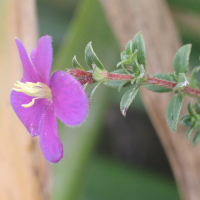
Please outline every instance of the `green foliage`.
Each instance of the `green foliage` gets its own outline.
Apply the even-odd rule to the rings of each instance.
[[[191,123],[192,117],[189,115],[183,115],[183,117],[182,115],[180,119],[180,123],[182,126],[186,126],[187,127],[192,125],[192,121]]]
[[[195,79],[195,75],[200,69],[200,67],[195,67],[192,71],[190,77],[190,81],[189,85],[194,88],[199,89],[200,89],[200,83]]]
[[[166,117],[169,128],[175,133],[177,128],[177,125],[181,109],[182,106],[183,96],[182,94],[178,94],[178,95],[172,97],[172,98],[169,103],[167,107],[166,113]]]
[[[145,70],[146,68],[146,61],[145,48],[145,44],[144,39],[141,32],[140,32],[136,34],[133,39],[132,44],[132,52],[135,52],[135,50],[138,50],[138,52],[137,56],[138,62],[140,65],[142,64]]]
[[[173,90],[171,89],[155,85],[149,84],[148,83],[145,87],[150,90],[154,92],[161,93],[165,92],[169,92]],[[155,77],[163,80],[172,81],[172,76],[169,74],[160,73],[152,75],[152,77]]]
[[[122,61],[127,60],[127,59],[129,55],[126,54],[126,51],[124,51],[120,53],[121,62]]]
[[[191,50],[191,44],[187,44],[187,45],[182,46],[177,52],[174,59],[174,70],[177,76],[178,76],[179,73],[183,73],[187,74],[188,70],[189,63],[189,59]]]
[[[193,131],[196,130],[198,130],[197,131],[194,136],[192,142],[193,147],[196,146],[196,145],[200,139],[200,115],[198,113],[196,114],[193,109],[192,101],[190,101],[187,106],[189,114],[188,115],[184,115],[182,116],[180,121],[181,125],[185,126],[189,126],[189,128],[186,132],[185,137],[187,142],[189,142],[189,140]],[[195,109],[198,111],[199,108],[198,101],[195,104]]]
[[[187,108],[189,113],[191,117],[196,117],[196,114],[194,113],[192,103],[192,99],[188,104]]]
[[[193,147],[195,147],[200,140],[200,128],[194,135],[192,142]]]
[[[122,61],[118,63],[117,62],[117,66],[118,68],[121,64],[122,66],[126,64],[126,65],[130,65],[131,66],[136,59],[137,61],[137,56],[138,50],[135,50],[135,52],[130,54],[131,55],[126,54],[126,52],[122,52],[121,55]],[[124,59],[125,58],[127,59]]]
[[[84,69],[79,63],[76,58],[76,56],[74,56],[72,60],[72,65],[74,69],[79,69],[83,71],[86,71]]]
[[[95,86],[94,86],[91,88],[87,94],[88,100],[89,100],[89,104],[91,104],[91,101],[94,93],[98,87],[103,81],[98,82]]]
[[[200,103],[198,99],[195,103],[195,110],[197,114],[200,114]]]
[[[131,40],[127,43],[126,48],[126,55],[131,55],[132,53],[132,41]]]
[[[120,109],[123,115],[124,116],[125,116],[130,105],[134,99],[140,87],[140,85],[132,85],[134,86],[130,89],[126,91],[121,100],[120,105]]]
[[[194,127],[189,127],[189,128],[186,132],[185,137],[187,142],[189,142],[190,137],[194,129]]]
[[[85,60],[88,66],[92,69],[93,69],[93,64],[95,64],[99,69],[104,70],[104,66],[103,65],[96,55],[92,47],[92,46],[91,42],[89,42],[85,49]]]

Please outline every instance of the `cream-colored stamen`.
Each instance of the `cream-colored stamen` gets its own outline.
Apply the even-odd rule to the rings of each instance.
[[[46,98],[47,99],[52,100],[52,95],[51,90],[46,84],[39,82],[35,83],[29,82],[23,83],[19,81],[17,81],[17,84],[13,84],[18,88],[13,88],[14,91],[18,92],[22,92],[30,96],[36,97],[34,98],[33,98],[31,102],[27,104],[22,104],[23,107],[29,107],[33,105],[36,99],[42,98]]]

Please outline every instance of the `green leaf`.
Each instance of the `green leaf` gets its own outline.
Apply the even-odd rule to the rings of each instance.
[[[104,82],[104,86],[105,85],[109,87],[118,89],[118,91],[120,91],[122,87],[127,87],[131,86],[130,81],[126,81],[118,80],[120,81],[114,80],[109,80],[111,81]]]
[[[190,54],[191,50],[191,44],[187,44],[187,45],[182,46],[177,52],[175,56],[173,66],[174,64],[174,70],[177,76],[179,73],[183,73],[187,74],[188,70]]]
[[[92,69],[93,69],[93,64],[94,64],[99,68],[102,70],[104,70],[103,64],[101,62],[96,55],[92,47],[92,42],[89,42],[86,47],[85,50],[85,60],[88,66]]]
[[[131,81],[125,81],[124,83],[122,82],[120,86],[119,84],[118,91],[119,93],[120,91],[123,87],[128,87],[132,85],[130,82]]]
[[[130,55],[128,59],[129,59],[131,66],[132,64],[136,59],[137,62],[137,56],[138,50],[134,50],[136,51]]]
[[[132,54],[127,57],[126,55],[127,59],[121,61],[117,63],[117,66],[118,68],[121,64],[123,68],[123,65],[126,65],[124,64],[128,65],[132,65],[132,64],[137,58],[137,54],[138,50],[137,50]]]
[[[154,92],[162,93],[165,92],[169,92],[173,90],[171,89],[155,85],[149,84],[148,83],[145,87],[150,90]],[[154,77],[164,80],[171,81],[171,75],[162,73],[157,74],[151,75]]]
[[[136,48],[138,51],[137,55],[138,61],[138,63],[143,65],[146,70],[146,62],[145,47],[145,43],[141,32],[140,32],[136,34],[133,39],[132,46],[132,52],[135,52]]]
[[[178,121],[182,105],[183,97],[183,96],[184,95],[180,94],[176,96],[173,96],[169,103],[167,107],[166,113],[166,117],[169,128],[174,132],[176,132],[177,126]]]
[[[199,141],[200,139],[200,128],[194,135],[192,142],[193,147],[195,147]]]
[[[185,137],[187,142],[189,142],[190,137],[194,129],[195,128],[191,127],[186,131]]]
[[[132,41],[131,40],[127,43],[126,48],[126,55],[131,55],[132,53]]]
[[[121,65],[128,64],[129,66],[130,62],[129,60],[124,60],[122,61],[117,63],[117,67],[119,67]]]
[[[94,93],[98,87],[103,81],[98,82],[92,89],[89,89],[91,90],[87,93],[88,101],[89,99],[89,104],[91,104],[91,101]]]
[[[139,75],[139,69],[138,64],[135,60],[132,64],[132,68],[133,72],[137,75]]]
[[[125,51],[124,51],[120,53],[121,61],[127,60],[128,58],[128,54],[127,56]]]
[[[200,82],[199,84],[198,80],[195,79],[195,75],[200,69],[200,65],[199,67],[195,67],[192,71],[190,76],[190,80],[189,85],[190,86],[197,89],[200,89]]]
[[[191,119],[192,120],[190,115],[183,115],[183,117],[182,115],[180,119],[180,123],[182,126],[186,126],[187,127],[192,125]]]
[[[187,108],[190,115],[196,118],[196,114],[194,113],[192,104],[192,100],[188,103]]]
[[[76,55],[75,55],[72,60],[72,64],[73,68],[83,70],[81,71],[85,71],[85,70],[79,63],[76,58]]]
[[[126,116],[127,111],[130,105],[134,99],[140,87],[140,85],[134,85],[131,89],[127,90],[123,96],[120,103],[120,109],[123,116]]]
[[[196,129],[198,129],[200,126],[200,116],[198,114],[194,119],[195,124],[194,127]],[[196,121],[196,122],[195,123],[195,121]]]
[[[137,77],[135,77],[131,80],[131,84],[135,84],[137,80]]]
[[[200,102],[197,100],[195,103],[195,110],[197,114],[200,114]]]

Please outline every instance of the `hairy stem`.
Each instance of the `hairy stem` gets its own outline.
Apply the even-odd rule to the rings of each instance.
[[[94,82],[94,80],[92,76],[92,72],[82,71],[78,69],[74,69],[76,70],[70,70],[67,72],[77,78],[78,78],[79,82],[83,85],[87,83],[90,84]],[[164,80],[146,75],[148,79],[147,79],[146,83],[149,84],[160,86],[167,88],[172,89],[177,85],[175,84],[177,83],[165,80]],[[119,74],[109,73],[108,71],[108,80],[124,80],[128,81],[133,79],[134,77],[135,76],[124,74]],[[200,97],[200,90],[188,86],[187,85],[183,91],[183,93],[198,97]]]

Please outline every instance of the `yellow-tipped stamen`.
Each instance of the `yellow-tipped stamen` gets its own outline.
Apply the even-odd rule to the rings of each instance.
[[[26,108],[32,106],[34,104],[35,100],[41,98],[45,98],[51,100],[52,100],[52,95],[51,90],[46,84],[39,82],[35,83],[29,82],[23,83],[19,81],[17,81],[17,84],[13,84],[18,88],[13,88],[14,91],[18,92],[22,92],[28,95],[28,96],[32,96],[34,97],[30,103],[26,104],[22,104],[22,106]]]

